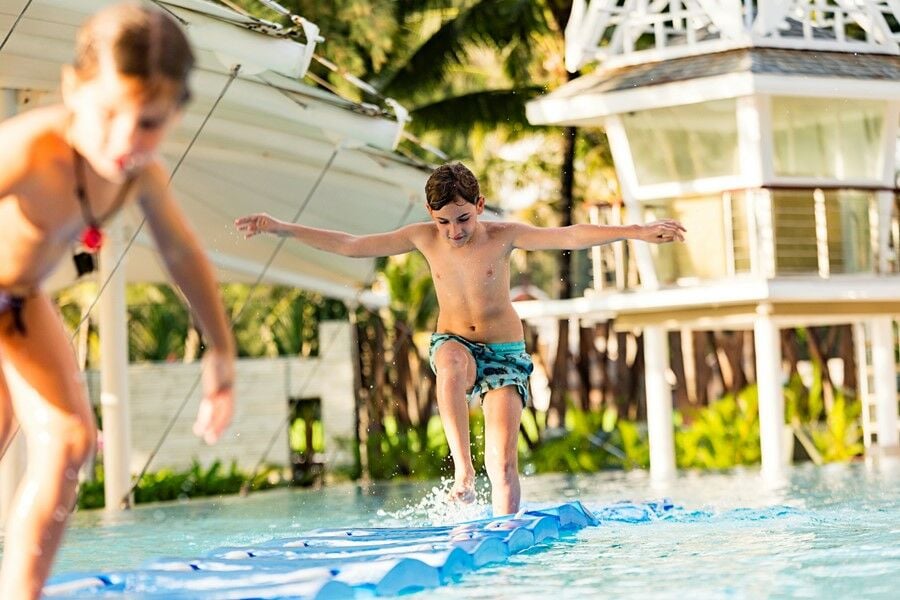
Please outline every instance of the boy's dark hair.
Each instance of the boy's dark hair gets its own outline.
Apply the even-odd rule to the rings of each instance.
[[[459,197],[472,204],[476,204],[480,195],[479,183],[473,173],[461,163],[449,163],[440,166],[434,170],[428,179],[425,187],[427,204],[433,210],[439,210],[451,202],[457,202]]]
[[[190,97],[187,80],[194,63],[194,56],[186,36],[176,21],[163,11],[131,2],[126,2],[108,7],[89,18],[78,31],[73,65],[78,76],[84,80],[96,76],[107,54],[118,74],[143,79],[151,87],[159,84],[160,78],[166,79],[181,87],[179,103],[186,103]]]

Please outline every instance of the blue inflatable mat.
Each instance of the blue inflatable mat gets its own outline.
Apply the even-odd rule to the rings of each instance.
[[[223,547],[195,559],[167,558],[155,559],[134,570],[94,574],[70,574],[53,577],[43,591],[46,598],[120,598],[175,599],[305,598],[316,599],[351,598],[357,595],[394,595],[436,587],[457,579],[473,569],[507,560],[509,556],[555,540],[568,533],[599,524],[598,515],[604,520],[639,522],[656,519],[673,507],[667,503],[632,504],[623,503],[606,507],[595,514],[577,501],[553,507],[522,511],[516,515],[470,522],[452,526],[398,528],[319,529],[299,537],[275,539],[249,547]]]

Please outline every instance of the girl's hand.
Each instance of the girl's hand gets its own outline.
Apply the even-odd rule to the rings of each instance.
[[[687,230],[678,222],[671,219],[665,219],[642,225],[640,240],[650,243],[666,243],[674,241],[684,241],[683,233]]]
[[[279,221],[265,213],[258,213],[245,216],[236,219],[234,223],[239,232],[244,234],[245,239],[252,237],[260,233],[277,233]]]
[[[203,397],[200,404],[196,421],[193,427],[194,434],[201,438],[208,444],[214,444],[230,424],[233,413],[234,356],[229,353],[222,352],[212,348],[203,355],[202,377]]]

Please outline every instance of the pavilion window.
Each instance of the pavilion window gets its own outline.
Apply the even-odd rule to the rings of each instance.
[[[885,103],[872,100],[788,97],[772,97],[773,161],[775,175],[843,180],[881,180],[883,160],[882,127]]]
[[[773,195],[773,209],[776,270],[778,275],[805,274],[818,274],[825,276],[836,274],[869,273],[873,271],[873,243],[869,216],[873,208],[875,200],[873,193],[856,190],[774,190]]]
[[[735,99],[725,99],[684,106],[678,106],[633,112],[621,115],[633,158],[639,185],[649,185],[674,182],[686,182],[708,178],[735,175],[739,173],[736,104]]]
[[[648,221],[663,218],[674,218],[684,224],[689,234],[683,243],[652,246],[651,250],[660,283],[672,284],[689,280],[715,280],[738,274],[748,274],[751,270],[749,229],[745,194],[741,192],[733,193],[729,193],[669,199],[655,202],[646,206]],[[700,232],[691,236],[690,232]]]

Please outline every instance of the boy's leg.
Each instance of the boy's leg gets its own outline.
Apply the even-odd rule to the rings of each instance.
[[[485,466],[491,483],[493,515],[498,516],[518,512],[520,498],[520,486],[517,462],[517,451],[519,427],[522,410],[522,401],[516,386],[508,386],[489,391],[482,402],[485,420]]]
[[[476,366],[473,358],[468,350],[458,342],[450,340],[445,342],[436,350],[434,358],[437,382],[437,398],[440,415],[454,464],[455,481],[450,493],[451,498],[465,502],[475,501],[474,479],[475,475],[470,449],[468,401],[466,393],[474,384],[476,373]]]
[[[6,600],[38,598],[61,539],[68,515],[74,504],[79,469],[92,451],[96,435],[92,412],[82,387],[80,373],[57,311],[45,294],[30,297],[22,314],[28,331],[24,335],[0,326],[0,354],[38,394],[12,397],[15,411],[27,440],[28,462],[25,477],[17,492],[7,523],[0,581],[0,598]]]

